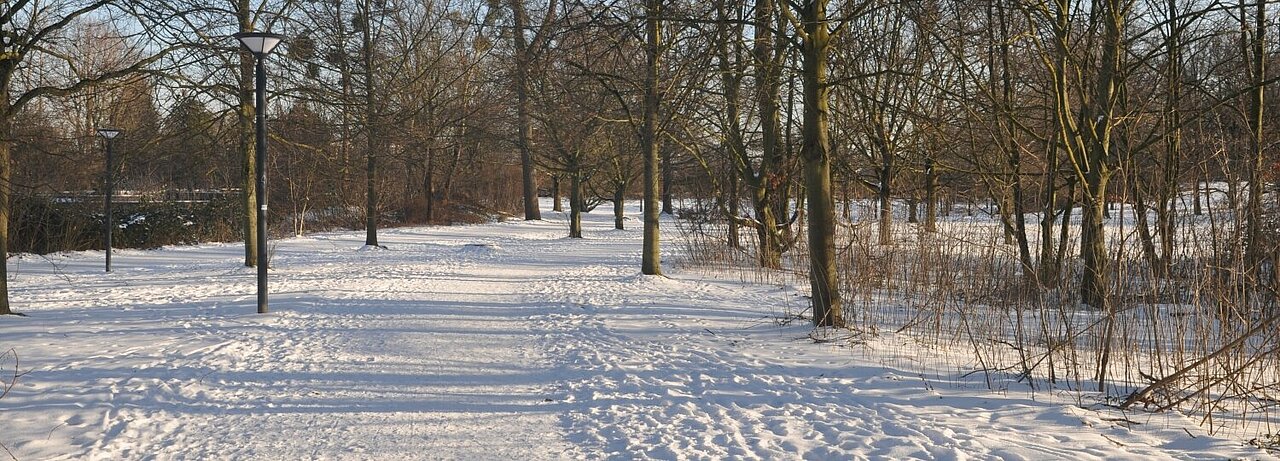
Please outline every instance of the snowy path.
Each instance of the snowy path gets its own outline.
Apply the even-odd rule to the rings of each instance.
[[[670,279],[638,276],[639,232],[610,230],[609,215],[588,215],[588,240],[568,240],[561,221],[383,231],[388,250],[358,251],[362,238],[351,232],[280,241],[272,268],[272,315],[254,315],[253,271],[239,267],[241,246],[215,245],[117,253],[115,273],[100,273],[101,253],[90,252],[12,260],[14,301],[33,317],[0,319],[0,347],[16,349],[24,375],[0,404],[0,439],[18,459],[792,459],[1132,459],[1264,457],[1237,441],[1210,437],[1176,416],[1129,415],[1143,424],[1133,431],[1107,421],[1111,416],[1047,395],[1006,394],[936,382],[885,367],[874,342],[866,349],[812,344],[806,325],[780,325],[769,318],[802,307],[804,300],[788,288],[722,281],[675,271]]]

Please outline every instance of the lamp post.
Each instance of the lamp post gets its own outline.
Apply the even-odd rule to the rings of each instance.
[[[110,272],[111,268],[113,221],[112,205],[113,187],[113,140],[123,132],[119,129],[103,127],[97,130],[98,134],[106,140],[106,164],[104,170],[104,230],[105,252],[105,272]]]
[[[255,106],[256,126],[255,172],[256,176],[255,196],[258,207],[256,214],[257,218],[257,277],[258,289],[257,296],[258,306],[257,313],[268,313],[266,230],[267,210],[265,167],[265,159],[267,154],[265,89],[266,83],[264,60],[283,39],[282,35],[259,32],[241,32],[233,35],[255,57],[256,97]]]

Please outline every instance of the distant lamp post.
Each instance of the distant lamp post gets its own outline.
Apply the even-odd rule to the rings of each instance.
[[[267,215],[267,201],[265,172],[267,151],[266,120],[265,114],[266,106],[265,90],[266,80],[264,65],[265,58],[282,42],[283,36],[277,34],[256,32],[243,32],[232,35],[255,57],[256,95],[255,107],[256,121],[256,143],[255,168],[256,178],[255,197],[258,205],[256,230],[257,236],[257,251],[258,313],[268,313],[267,273]]]
[[[121,130],[113,128],[98,128],[97,133],[106,140],[106,164],[104,170],[104,230],[105,252],[105,272],[111,272],[112,238],[114,223],[112,210],[113,182],[113,140],[121,134]]]

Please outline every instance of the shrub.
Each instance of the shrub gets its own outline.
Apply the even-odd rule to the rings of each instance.
[[[238,197],[229,195],[205,202],[159,201],[144,201],[137,203],[117,203],[113,212],[113,248],[154,248],[162,246],[242,239],[243,221]],[[15,197],[11,224],[10,251],[43,254],[62,251],[72,251],[104,248],[102,233],[104,225],[101,204],[84,201],[32,196]]]

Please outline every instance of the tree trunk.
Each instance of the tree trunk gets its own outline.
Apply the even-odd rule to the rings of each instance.
[[[376,155],[373,151],[373,145],[368,146],[370,150],[366,155],[366,214],[365,218],[366,236],[365,245],[372,246],[379,246],[377,237],[378,201],[376,182],[377,168],[376,159]]]
[[[8,279],[7,262],[9,254],[9,229],[11,210],[11,197],[12,193],[11,180],[12,175],[11,150],[13,143],[13,115],[10,111],[10,94],[8,84],[0,81],[0,315],[8,315],[12,314],[7,283]]]
[[[1012,241],[1016,243],[1024,281],[1032,282],[1036,280],[1038,270],[1032,259],[1026,224],[1026,211],[1024,207],[1025,191],[1022,175],[1023,153],[1018,141],[1019,133],[1012,118],[1016,99],[1010,52],[1008,22],[1005,18],[1005,12],[1002,7],[999,12],[1001,37],[999,49],[1000,70],[999,83],[1001,90],[1001,113],[1005,114],[1005,119],[996,119],[996,125],[1002,127],[1002,138],[1000,142],[1006,155],[1009,177],[1008,183],[1010,187],[1006,210],[1002,208],[1002,216],[1007,219],[1006,232],[1006,242]]]
[[[517,101],[518,146],[520,153],[522,172],[522,192],[525,220],[541,220],[538,200],[536,176],[531,146],[532,142],[529,91],[529,49],[524,35],[527,20],[523,0],[510,0],[509,4],[513,14],[513,31],[512,36],[515,55],[516,71],[513,80]]]
[[[1107,306],[1106,293],[1106,276],[1107,258],[1105,250],[1105,238],[1103,225],[1105,208],[1105,202],[1094,195],[1101,189],[1105,189],[1105,183],[1098,180],[1093,180],[1086,184],[1085,195],[1085,202],[1082,207],[1081,226],[1081,255],[1083,266],[1081,286],[1081,298],[1083,303],[1098,309],[1103,309]]]
[[[1010,196],[1011,192],[1002,188],[1000,195],[995,203],[997,212],[1002,223],[1003,235],[1003,243],[1006,245],[1013,245],[1016,243],[1014,226],[1016,226],[1012,210],[1013,205],[1013,200]]]
[[[1090,82],[1089,97],[1077,108],[1071,99],[1068,77],[1086,70],[1073,67],[1075,63],[1070,60],[1071,33],[1079,25],[1073,24],[1071,3],[1058,3],[1052,12],[1054,53],[1046,60],[1052,77],[1054,116],[1059,143],[1073,167],[1072,179],[1081,184],[1083,209],[1081,220],[1080,254],[1083,266],[1080,283],[1080,298],[1083,303],[1104,312],[1109,320],[1115,317],[1107,298],[1107,268],[1106,239],[1103,221],[1106,208],[1108,182],[1118,163],[1113,146],[1112,132],[1121,119],[1117,114],[1124,78],[1121,63],[1126,51],[1122,33],[1132,6],[1131,0],[1100,0],[1095,3],[1097,13],[1089,16],[1101,30],[1101,36],[1097,43],[1097,69]],[[1105,385],[1106,366],[1100,366],[1097,378],[1101,390]],[[1103,339],[1105,349],[1110,346],[1110,337]],[[1103,353],[1103,363],[1108,356]]]
[[[1262,263],[1266,260],[1266,243],[1263,233],[1266,216],[1262,208],[1263,184],[1265,180],[1266,160],[1264,129],[1266,74],[1266,6],[1266,2],[1258,2],[1254,14],[1254,29],[1248,43],[1247,59],[1250,65],[1249,72],[1252,86],[1249,101],[1248,124],[1251,132],[1250,143],[1250,159],[1248,171],[1248,189],[1245,215],[1247,220],[1246,249],[1246,270],[1251,283],[1262,283],[1260,275]],[[1242,24],[1245,20],[1244,1],[1241,5]]]
[[[852,189],[852,180],[846,180],[841,182],[840,192],[841,194],[841,199],[839,205],[841,209],[841,217],[846,221],[850,221],[852,218],[852,206],[853,196]]]
[[[803,32],[801,45],[802,61],[801,77],[804,97],[802,154],[804,166],[810,258],[809,273],[812,295],[813,324],[818,327],[845,327],[839,288],[834,240],[835,232],[835,219],[831,185],[831,153],[828,127],[830,87],[827,82],[828,53],[831,45],[827,17],[827,0],[807,0],[800,9]]]
[[[1084,193],[1081,236],[1081,256],[1084,267],[1082,272],[1081,291],[1082,302],[1112,315],[1107,298],[1107,267],[1106,242],[1103,220],[1106,213],[1107,187],[1116,161],[1112,144],[1112,132],[1116,123],[1114,111],[1122,82],[1120,61],[1123,55],[1122,31],[1124,30],[1128,8],[1119,4],[1124,0],[1105,0],[1101,16],[1104,30],[1099,69],[1095,84],[1092,105],[1087,109],[1083,118],[1088,125],[1084,130],[1085,147],[1079,151],[1082,157],[1077,159],[1078,174],[1084,181]],[[1098,377],[1100,390],[1105,384],[1105,368],[1101,368]]]
[[[937,232],[937,175],[934,169],[934,163],[932,158],[928,158],[925,162],[924,180],[925,196],[925,213],[924,230],[927,232]]]
[[[561,197],[561,181],[560,176],[556,175],[552,177],[551,193],[553,200],[553,211],[558,212],[563,212],[563,207]]]
[[[1030,246],[1026,225],[1026,212],[1022,204],[1024,200],[1023,195],[1024,193],[1020,170],[1020,161],[1013,166],[1015,179],[1012,185],[1012,189],[1010,217],[1013,225],[1011,229],[1018,248],[1019,260],[1022,266],[1024,280],[1033,282],[1036,275],[1036,267],[1031,257]]]
[[[1049,147],[1045,171],[1043,207],[1041,208],[1040,233],[1041,238],[1039,256],[1038,282],[1043,286],[1050,286],[1055,285],[1061,272],[1059,261],[1056,257],[1054,226],[1058,209],[1056,185],[1057,177],[1057,147]],[[1066,242],[1062,241],[1060,245],[1065,246]]]
[[[570,173],[571,180],[570,191],[570,223],[569,238],[582,238],[582,214],[585,203],[583,197],[583,186],[581,178],[581,174],[578,170]],[[575,170],[579,167],[573,166]]]
[[[256,175],[255,167],[256,157],[254,142],[255,132],[255,94],[254,56],[248,51],[241,49],[239,53],[238,98],[238,148],[242,155],[243,187],[242,185],[244,221],[245,267],[254,267],[257,263],[257,230]],[[251,11],[248,0],[236,0],[236,14],[239,32],[251,32],[253,28],[250,16]]]
[[[730,20],[725,0],[717,0],[715,4],[717,19],[716,49],[719,65],[719,71],[724,94],[725,134],[722,139],[721,147],[725,153],[725,174],[728,185],[727,190],[722,190],[717,198],[718,209],[724,210],[727,215],[727,245],[731,248],[738,248],[740,244],[739,226],[740,210],[739,193],[741,189],[740,177],[745,176],[749,177],[754,176],[746,159],[746,148],[742,133],[741,123],[740,90],[745,73],[739,65],[742,54],[740,37],[744,29],[741,24],[735,25]],[[742,15],[738,14],[737,19],[742,19]]]
[[[727,243],[730,248],[739,248],[741,244],[740,239],[739,225],[737,219],[740,214],[739,183],[739,173],[733,169],[729,169],[728,174],[729,189],[725,193],[730,218],[727,223],[728,227]]]
[[[1069,13],[1060,9],[1054,13],[1054,51],[1049,69],[1051,74],[1053,91],[1051,103],[1053,125],[1055,129],[1054,142],[1047,147],[1044,174],[1044,203],[1040,225],[1041,244],[1040,249],[1041,260],[1038,273],[1040,285],[1057,286],[1062,272],[1063,264],[1066,258],[1068,229],[1078,178],[1075,174],[1067,175],[1068,191],[1061,211],[1063,216],[1056,246],[1054,242],[1054,226],[1055,216],[1058,212],[1057,191],[1058,170],[1063,154],[1074,162],[1073,155],[1078,148],[1076,127],[1072,124],[1068,85],[1068,62],[1067,37],[1070,28]]]
[[[660,103],[658,92],[658,77],[662,39],[660,33],[659,18],[663,0],[646,0],[646,11],[645,24],[647,40],[646,52],[647,58],[645,84],[643,125],[641,135],[644,170],[642,179],[644,192],[642,274],[649,275],[661,275],[659,236],[659,173],[658,114]]]
[[[1072,175],[1066,178],[1067,184],[1066,202],[1061,207],[1062,218],[1058,231],[1058,244],[1054,255],[1051,262],[1051,269],[1054,270],[1054,277],[1053,281],[1057,282],[1061,273],[1061,269],[1066,260],[1070,227],[1075,201],[1077,182]]]
[[[1133,198],[1134,213],[1135,223],[1138,235],[1140,248],[1155,277],[1163,277],[1165,273],[1161,270],[1162,264],[1160,255],[1157,251],[1154,241],[1155,236],[1151,230],[1151,226],[1149,218],[1149,208],[1146,196],[1139,181],[1133,180],[1131,186],[1131,191]],[[1158,183],[1155,187],[1161,187]]]
[[[670,216],[674,214],[673,199],[672,182],[671,153],[669,149],[662,152],[661,160],[662,180],[661,190],[662,192],[662,213]]]
[[[434,148],[427,148],[427,158],[424,177],[423,190],[426,206],[426,218],[429,224],[435,221],[435,201],[434,160],[435,152]]]
[[[887,149],[883,147],[884,151],[883,155],[884,159],[881,168],[879,168],[879,185],[877,189],[877,195],[879,207],[878,217],[879,221],[878,229],[879,231],[878,243],[881,245],[890,245],[892,242],[892,207],[891,192],[892,156]]]
[[[615,229],[620,230],[625,230],[625,213],[624,209],[625,201],[625,194],[626,186],[625,182],[620,182],[615,185],[615,189],[613,195],[613,203],[614,213]]]
[[[751,52],[755,68],[756,87],[755,98],[759,109],[762,155],[756,175],[748,178],[752,202],[757,225],[756,232],[758,241],[757,260],[762,268],[781,269],[782,238],[777,216],[785,216],[787,194],[786,189],[790,182],[783,173],[789,152],[782,144],[782,127],[779,97],[782,85],[782,60],[787,55],[782,50],[787,37],[783,34],[777,33],[774,25],[779,6],[772,0],[757,0],[754,6],[754,42]],[[744,151],[742,162],[746,162],[746,155]]]
[[[453,189],[453,180],[459,176],[457,173],[462,154],[462,149],[461,145],[455,145],[450,149],[451,155],[446,171],[444,173],[444,183],[441,189],[439,198],[442,205],[447,205],[451,199],[451,193]]]
[[[1176,234],[1176,204],[1179,191],[1177,177],[1178,168],[1177,164],[1180,159],[1179,135],[1175,135],[1169,140],[1173,145],[1166,148],[1169,152],[1166,157],[1166,162],[1173,162],[1172,166],[1167,163],[1163,168],[1164,178],[1155,199],[1156,223],[1156,234],[1160,242],[1159,254],[1152,269],[1156,277],[1166,278],[1171,275],[1174,252],[1174,245],[1177,239]]]
[[[816,159],[806,159],[804,166],[807,201],[808,238],[810,249],[810,281],[812,297],[812,308],[815,326],[824,327],[844,327],[841,299],[839,295],[838,277],[834,247],[834,208],[830,194],[830,161],[824,158]]]
[[[1105,391],[1112,342],[1116,321],[1114,304],[1107,299],[1107,270],[1108,262],[1105,250],[1105,238],[1103,224],[1106,207],[1105,192],[1106,188],[1106,177],[1096,178],[1103,175],[1088,174],[1086,177],[1085,202],[1082,215],[1081,253],[1083,265],[1081,288],[1082,303],[1100,310],[1105,316],[1104,330],[1101,340],[1096,378],[1099,392]]]
[[[768,199],[759,198],[754,200],[756,219],[758,225],[756,229],[759,243],[758,260],[760,267],[772,269],[781,269],[781,241],[778,234],[778,224],[773,205]],[[756,189],[757,194],[768,193],[762,189]]]
[[[1153,271],[1157,277],[1167,278],[1171,275],[1174,245],[1176,240],[1176,217],[1178,213],[1176,205],[1179,192],[1178,178],[1180,170],[1182,131],[1182,120],[1180,108],[1183,80],[1183,56],[1182,33],[1184,25],[1179,18],[1181,13],[1176,0],[1168,0],[1166,13],[1169,31],[1166,41],[1169,57],[1166,64],[1166,79],[1165,110],[1167,114],[1164,120],[1165,153],[1163,161],[1162,178],[1155,200],[1156,222],[1156,233],[1160,241],[1160,253]]]
[[[1118,123],[1115,111],[1122,103],[1121,93],[1124,86],[1121,63],[1124,53],[1122,32],[1125,28],[1129,5],[1121,5],[1122,0],[1106,0],[1101,3],[1100,18],[1103,28],[1098,72],[1094,88],[1093,99],[1083,112],[1081,120],[1089,126],[1082,131],[1084,148],[1080,149],[1076,158],[1077,174],[1084,182],[1084,206],[1081,225],[1081,254],[1083,265],[1081,288],[1081,301],[1104,312],[1106,322],[1101,342],[1096,379],[1099,393],[1105,391],[1111,350],[1116,320],[1116,306],[1107,299],[1108,263],[1103,223],[1108,201],[1107,186],[1118,159],[1112,139],[1113,129]]]
[[[380,143],[383,139],[379,132],[380,126],[376,96],[376,82],[374,65],[371,11],[370,5],[367,1],[364,5],[362,44],[363,61],[366,83],[364,98],[366,142],[366,199],[365,210],[366,246],[379,246],[377,237],[378,217],[378,193],[376,185],[377,173],[377,157]]]

